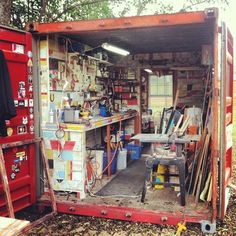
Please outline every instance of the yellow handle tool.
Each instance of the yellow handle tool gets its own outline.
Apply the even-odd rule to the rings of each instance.
[[[175,236],[181,236],[182,231],[186,231],[187,229],[185,221],[182,225],[182,223],[178,223],[178,228],[176,233]]]

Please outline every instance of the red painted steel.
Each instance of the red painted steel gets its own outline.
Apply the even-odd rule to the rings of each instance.
[[[213,122],[212,141],[211,145],[212,149],[211,156],[212,166],[211,164],[212,172],[212,220],[216,220],[217,216],[217,188],[214,186],[218,186],[218,181],[217,183],[218,175],[218,162],[219,152],[218,131],[218,122]],[[219,45],[218,39],[219,35],[219,30],[217,22],[215,23],[214,38],[214,43],[213,41],[214,49],[214,78],[212,83],[213,89],[212,107],[213,111],[213,119],[214,121],[218,121],[218,107],[219,85],[218,78],[219,68],[218,61],[219,53],[218,49]]]
[[[180,222],[199,223],[203,220],[211,220],[211,216],[212,215],[196,211],[187,213],[180,212],[166,212],[165,210],[161,211],[154,211],[135,208],[124,207],[120,206],[102,205],[89,204],[80,202],[81,203],[75,203],[67,201],[57,201],[57,206],[58,212],[62,213],[78,215],[98,217],[99,218],[105,218],[123,220],[137,222],[143,222],[157,224],[176,225]],[[49,205],[49,202],[44,201],[43,204]]]
[[[28,29],[33,28],[32,30],[40,34],[66,33],[68,34],[73,33],[73,34],[81,32],[86,32],[111,30],[128,29],[135,28],[164,26],[171,25],[191,24],[196,23],[203,23],[205,20],[205,12],[190,12],[188,13],[183,13],[169,14],[146,16],[127,17],[121,18],[100,19],[94,20],[72,21],[68,22],[46,23],[43,24],[35,23],[31,25],[28,25]]]
[[[231,113],[231,120],[228,125],[233,123],[233,79],[234,81],[233,69],[234,63],[233,65],[234,60],[233,49],[233,38],[228,28],[226,28],[226,43],[225,47],[226,47],[225,57],[224,74],[224,78],[220,78],[225,80],[225,104],[227,104],[226,101],[227,96],[228,97],[232,97],[231,101],[232,101],[230,105],[226,106],[225,110],[225,114],[230,113]],[[220,218],[223,219],[226,213],[225,208],[226,210],[227,199],[226,201],[227,196],[226,189],[227,188],[229,183],[232,176],[232,147],[230,147],[227,151],[227,143],[229,138],[226,133],[224,142],[225,142],[224,152],[225,154],[225,161],[223,177],[223,186],[220,190],[222,194],[222,203],[220,207],[221,209],[220,214]],[[226,132],[226,127],[227,125],[225,123],[225,127],[224,131]]]
[[[33,104],[30,108],[30,101],[33,99],[32,82],[29,76],[32,78],[31,71],[29,71],[28,63],[29,59],[27,53],[32,50],[32,37],[30,33],[11,29],[0,25],[0,49],[3,50],[7,63],[12,86],[13,98],[19,104],[16,108],[17,116],[6,123],[10,131],[8,137],[0,137],[0,143],[2,144],[25,140],[34,138],[34,130],[30,130],[30,126],[33,125],[33,118],[32,114]],[[18,211],[36,202],[36,188],[35,151],[35,144],[28,144],[26,145],[21,145],[11,148],[7,148],[3,149],[3,153],[4,157],[6,170],[10,188],[14,211]],[[0,182],[0,215],[2,216],[7,215],[6,208],[6,204],[3,192],[1,181]],[[25,95],[19,97],[20,83],[24,84],[25,88]],[[20,52],[15,51],[16,47],[21,47]],[[24,103],[24,106],[20,106],[19,103]],[[19,128],[25,125],[25,129]],[[26,132],[20,134],[20,130]],[[30,110],[31,108],[31,116],[29,110]]]

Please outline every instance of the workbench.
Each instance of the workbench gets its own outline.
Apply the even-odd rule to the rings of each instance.
[[[123,122],[134,119],[134,133],[139,133],[139,114],[135,111],[127,111],[129,112],[115,114],[109,117],[103,117],[99,116],[92,119],[86,120],[83,124],[67,123],[52,124],[46,123],[45,127],[42,128],[44,141],[45,141],[46,155],[49,160],[54,190],[63,191],[76,192],[79,199],[85,198],[85,184],[87,176],[86,149],[86,138],[88,131],[95,130],[102,127],[106,127],[106,131],[107,139],[110,140],[111,135],[111,131],[110,129],[111,125],[119,122]],[[111,150],[110,143],[107,141],[107,158],[109,163],[111,159]],[[108,176],[111,176],[111,171],[108,167]]]

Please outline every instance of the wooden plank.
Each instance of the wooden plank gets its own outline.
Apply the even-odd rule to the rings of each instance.
[[[33,228],[39,226],[37,225],[41,225],[44,222],[50,219],[56,215],[58,214],[56,212],[52,212],[48,214],[35,221],[28,225],[27,225],[23,228],[16,234],[14,235],[17,236],[21,236],[22,234],[27,232]]]
[[[40,143],[41,154],[43,166],[48,183],[48,187],[51,200],[52,210],[53,212],[57,212],[57,210],[55,194],[54,194],[52,181],[49,171],[49,166],[45,151],[45,145],[43,140],[41,140]]]
[[[206,131],[205,131],[202,136],[203,147],[202,147],[197,160],[197,167],[195,177],[193,190],[193,194],[194,196],[197,186],[197,184],[198,180],[201,167],[202,163],[202,160],[205,148],[206,148],[206,142],[205,142],[207,138],[206,138],[207,136]]]
[[[29,225],[30,223],[29,221],[13,219],[12,218],[0,217],[0,236],[14,236],[19,233],[22,229]]]
[[[183,117],[183,115],[181,115],[174,129],[174,131],[175,133],[178,129],[182,121]]]
[[[198,181],[197,185],[194,186],[197,186],[196,191],[195,203],[197,203],[200,195],[201,188],[203,177],[204,170],[206,161],[207,158],[210,138],[210,136],[211,135],[207,134],[204,145],[204,150],[199,163],[199,171],[196,176],[198,180]],[[194,189],[193,194],[195,191]]]
[[[5,163],[2,149],[2,145],[0,145],[0,179],[2,179],[3,192],[5,193],[6,203],[6,207],[7,205],[9,215],[11,218],[15,218],[14,213],[10,191],[9,184],[5,167]]]
[[[187,116],[179,131],[180,133],[184,133],[186,130],[190,122],[190,116]]]

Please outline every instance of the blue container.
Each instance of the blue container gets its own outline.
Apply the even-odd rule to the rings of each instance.
[[[133,160],[138,159],[141,157],[141,146],[133,144],[127,144],[125,148],[127,149],[128,153],[129,154],[131,159]]]
[[[105,117],[107,116],[107,107],[103,106],[101,106],[100,109],[100,116]]]
[[[115,174],[117,170],[117,153],[119,152],[117,152],[115,157],[112,162],[110,166],[111,170],[111,174]],[[103,170],[107,167],[108,163],[107,154],[107,152],[104,152],[103,159]],[[114,151],[111,151],[111,160],[113,156],[114,155]],[[108,170],[107,170],[103,173],[107,175],[108,174]]]

